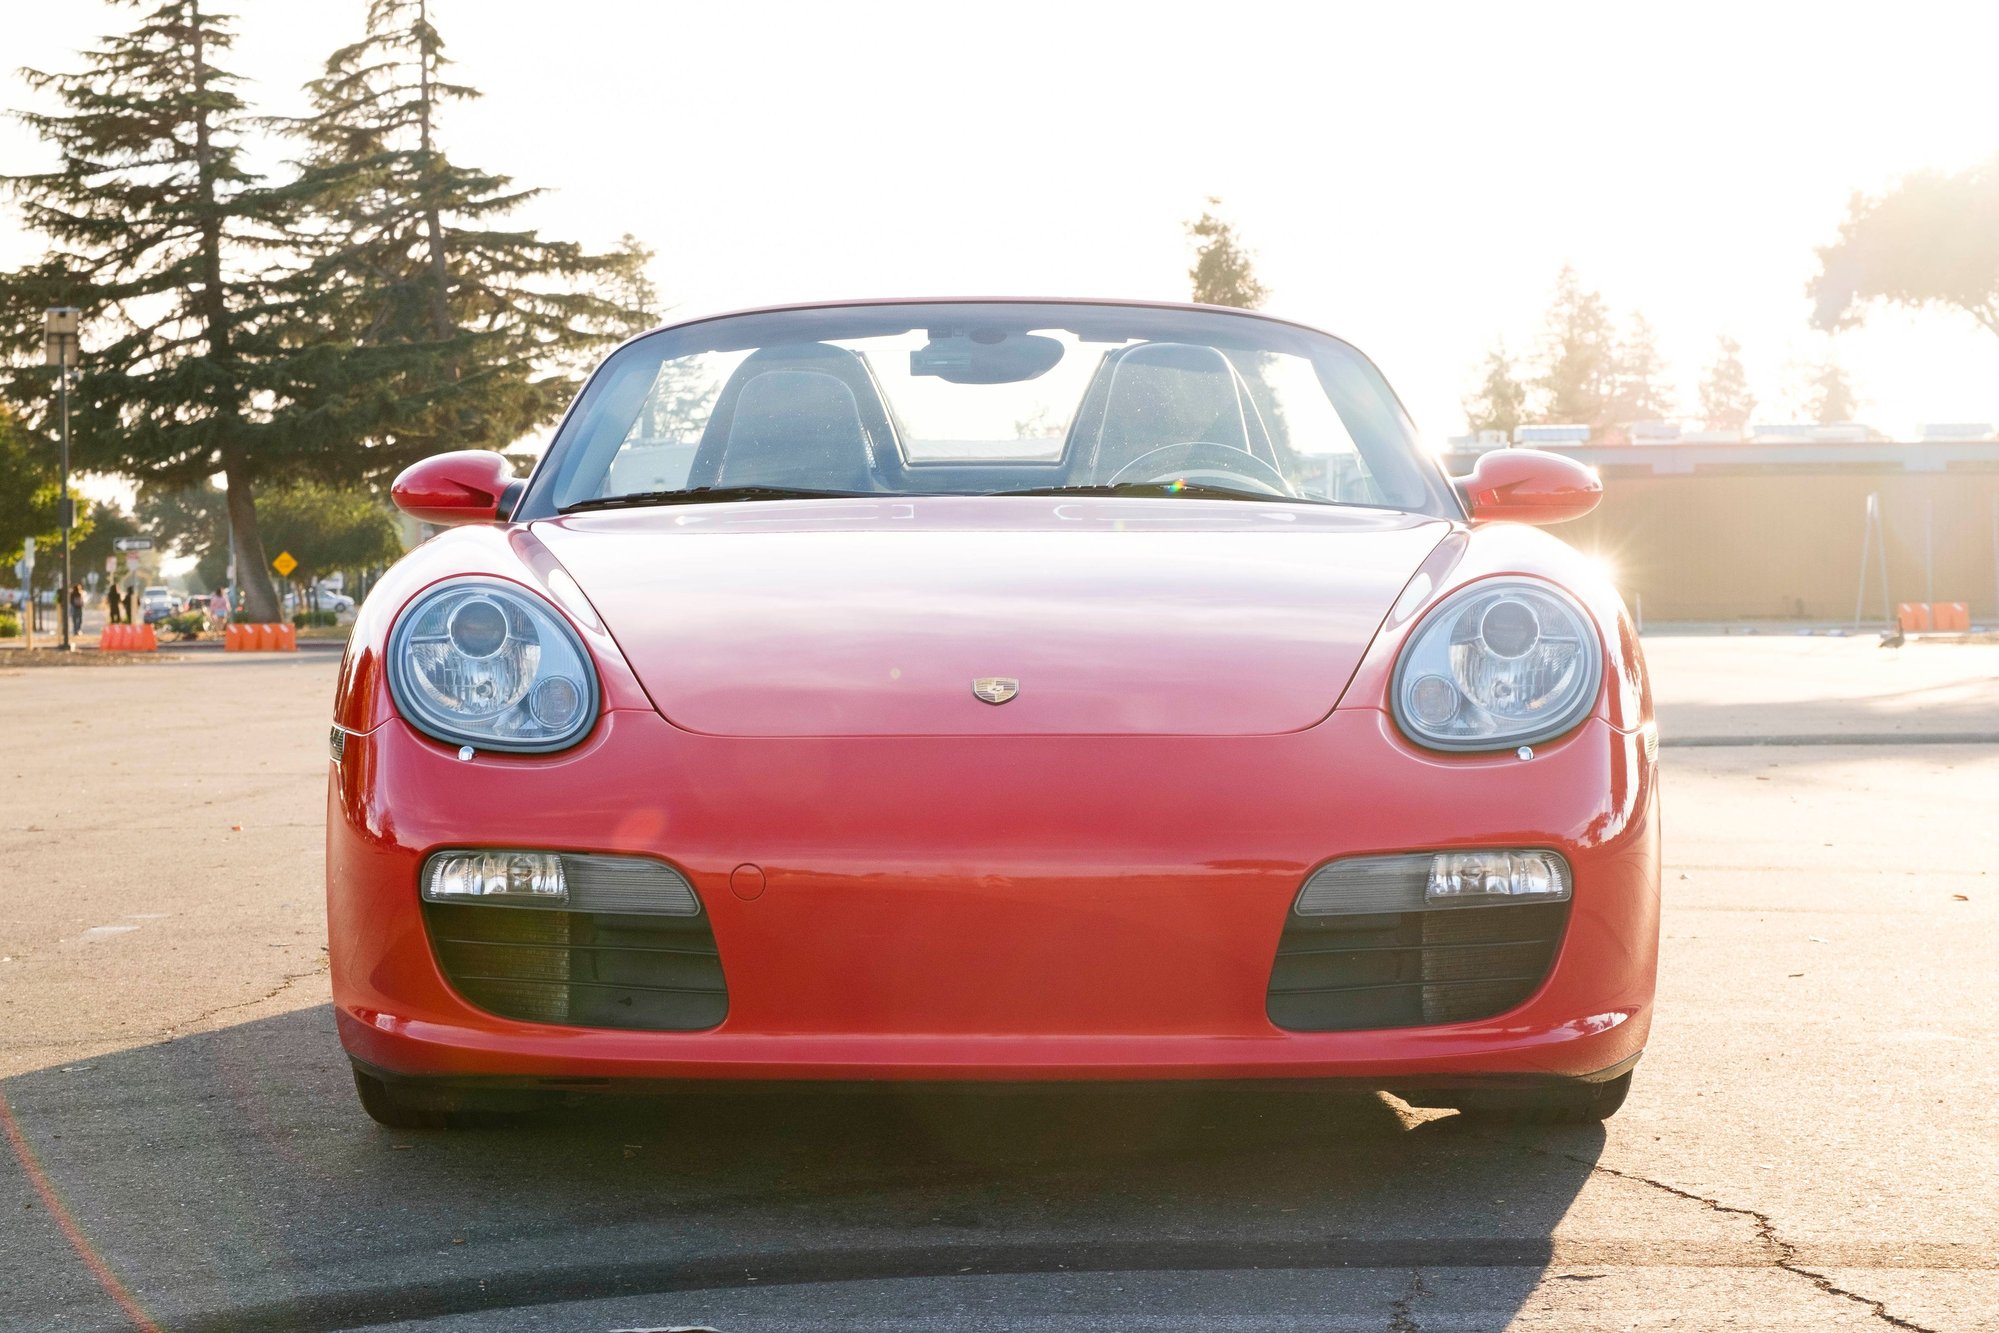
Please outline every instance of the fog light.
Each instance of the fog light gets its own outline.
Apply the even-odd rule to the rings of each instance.
[[[1483,850],[1437,854],[1433,857],[1425,894],[1426,902],[1439,905],[1501,899],[1553,901],[1567,900],[1571,894],[1566,861],[1556,852],[1531,850]]]
[[[569,898],[561,856],[553,853],[506,850],[479,850],[443,853],[432,858],[423,896],[431,901],[498,900],[519,900],[539,903],[564,902]]]

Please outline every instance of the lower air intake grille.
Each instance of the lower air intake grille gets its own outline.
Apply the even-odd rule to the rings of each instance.
[[[720,1025],[728,1010],[728,998],[718,952],[707,917],[557,910],[499,905],[424,902],[423,912],[435,955],[449,983],[471,1004],[500,1016],[532,1022],[606,1028],[675,1031],[705,1030]]]
[[[1569,903],[1555,902],[1438,910],[1319,916],[1288,915],[1270,981],[1266,1013],[1277,1027],[1297,1031],[1343,1031],[1435,1025],[1491,1018],[1524,1002],[1545,980],[1565,929]]]

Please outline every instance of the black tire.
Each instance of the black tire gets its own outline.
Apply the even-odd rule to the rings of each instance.
[[[455,1109],[449,1099],[419,1088],[389,1083],[355,1069],[354,1079],[358,1097],[366,1113],[379,1124],[393,1129],[436,1129],[449,1127]]]
[[[1488,1123],[1557,1125],[1596,1123],[1610,1119],[1624,1103],[1631,1087],[1633,1074],[1629,1071],[1617,1078],[1597,1083],[1578,1083],[1552,1088],[1527,1091],[1496,1090],[1442,1094],[1446,1104],[1454,1104],[1466,1118]]]

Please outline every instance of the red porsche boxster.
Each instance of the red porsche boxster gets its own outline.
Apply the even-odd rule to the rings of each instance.
[[[1554,455],[1502,449],[1453,480],[1420,445],[1377,368],[1337,338],[1252,312],[1138,303],[982,300],[836,304],[752,311],[668,326],[622,345],[589,380],[525,481],[497,453],[447,453],[398,478],[395,502],[443,531],[397,564],[360,609],[335,699],[326,860],[337,1025],[369,1114],[405,1127],[574,1090],[774,1081],[1314,1080],[1390,1091],[1416,1105],[1539,1119],[1602,1119],[1622,1103],[1650,1026],[1660,909],[1655,726],[1637,634],[1616,593],[1587,559],[1534,527],[1587,512],[1600,493],[1592,471]]]

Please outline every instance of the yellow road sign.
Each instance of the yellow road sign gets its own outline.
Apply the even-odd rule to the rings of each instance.
[[[281,577],[288,577],[298,566],[297,560],[287,551],[282,551],[273,559],[272,564]]]

